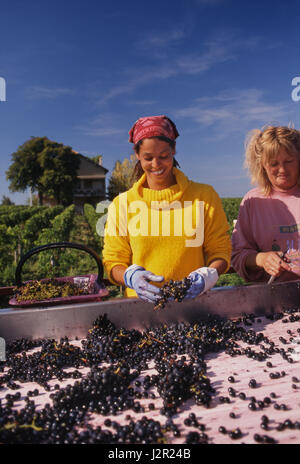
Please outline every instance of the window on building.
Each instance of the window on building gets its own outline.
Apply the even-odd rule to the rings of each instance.
[[[92,190],[93,186],[93,181],[88,179],[84,180],[84,189],[88,190]]]
[[[98,179],[98,180],[94,182],[94,185],[95,189],[103,191],[105,190],[105,180],[103,179]]]

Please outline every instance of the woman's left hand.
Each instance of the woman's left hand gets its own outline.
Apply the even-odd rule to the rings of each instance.
[[[185,299],[191,299],[207,291],[215,285],[218,279],[218,271],[214,268],[207,267],[203,267],[194,271],[187,276],[192,282],[190,287],[185,295]]]
[[[268,252],[261,252],[256,255],[256,264],[264,269],[269,275],[277,277],[284,271],[291,271],[291,268],[288,263],[290,261],[286,258],[283,258],[279,253],[272,251]]]

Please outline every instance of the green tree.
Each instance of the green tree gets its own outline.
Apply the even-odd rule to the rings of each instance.
[[[26,203],[27,204],[31,206],[39,206],[39,196],[36,194],[31,194],[31,198],[27,198]]]
[[[8,206],[16,204],[12,201],[11,200],[8,196],[2,195],[1,207],[2,206]]]
[[[230,228],[230,233],[231,235],[234,227],[233,222],[233,221],[237,219],[239,211],[239,209],[242,198],[222,198],[222,202],[223,206]]]
[[[135,165],[135,158],[133,154],[129,159],[125,158],[123,162],[118,161],[116,162],[111,176],[109,180],[108,189],[108,195],[110,200],[117,196],[118,194],[128,190],[132,185],[132,177]]]
[[[39,181],[42,174],[42,169],[38,160],[38,156],[43,150],[45,145],[46,137],[41,138],[33,137],[32,138],[19,147],[17,151],[12,154],[12,163],[6,172],[6,176],[10,183],[9,187],[10,191],[15,192],[19,191],[24,192],[29,187],[33,191],[37,191],[39,196],[39,201],[42,205],[43,193],[44,193],[43,188]]]
[[[72,203],[73,199],[73,192],[77,177],[77,173],[80,163],[80,158],[74,154],[71,147],[54,142],[51,142],[46,144],[45,148],[38,158],[43,171],[40,181],[48,198],[56,200],[57,204],[61,204],[66,206]]]
[[[68,205],[72,203],[73,197],[73,192],[76,181],[77,173],[80,163],[80,159],[73,152],[71,147],[50,140],[46,137],[33,137],[23,144],[12,156],[13,162],[6,173],[7,178],[10,182],[9,187],[11,191],[24,191],[28,188],[38,192],[39,204],[42,204],[44,196],[56,200],[57,204]]]
[[[101,165],[102,161],[102,157],[103,159],[102,155],[96,155],[98,156],[90,157],[90,158],[92,161],[98,165],[100,164]],[[100,160],[100,163],[99,162]]]

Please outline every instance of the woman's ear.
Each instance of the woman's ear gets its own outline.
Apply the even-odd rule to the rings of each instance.
[[[174,140],[174,149],[173,147],[172,151],[173,157],[176,153],[176,143]]]

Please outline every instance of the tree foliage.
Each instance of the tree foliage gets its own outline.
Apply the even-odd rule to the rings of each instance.
[[[4,195],[2,195],[1,207],[2,206],[8,206],[16,204],[8,197]]]
[[[42,174],[42,169],[38,160],[38,155],[43,151],[46,138],[33,138],[32,138],[19,147],[17,151],[12,154],[12,163],[6,173],[7,180],[10,181],[9,189],[13,192],[20,191],[24,192],[28,187],[39,192],[41,196],[43,193],[43,188],[39,181],[40,177]]]
[[[100,166],[102,162],[102,157],[103,159],[102,155],[96,155],[98,156],[90,157],[90,158],[95,164],[99,165],[99,160],[100,162]]]
[[[222,198],[222,202],[223,206],[230,228],[230,233],[232,233],[234,227],[233,222],[233,221],[237,219],[239,211],[239,209],[242,198]]]
[[[135,165],[135,158],[133,154],[129,159],[125,158],[123,162],[118,161],[116,162],[111,176],[109,180],[108,189],[108,195],[110,200],[113,200],[118,194],[128,190],[132,185],[132,177]]]
[[[12,155],[12,163],[6,173],[7,178],[10,182],[9,189],[12,191],[20,191],[24,192],[27,188],[38,192],[39,202],[41,205],[45,196],[50,199],[54,199],[57,203],[65,206],[71,204],[73,199],[73,192],[80,162],[79,157],[75,156],[71,147],[50,140],[46,137],[33,137],[22,145]]]

